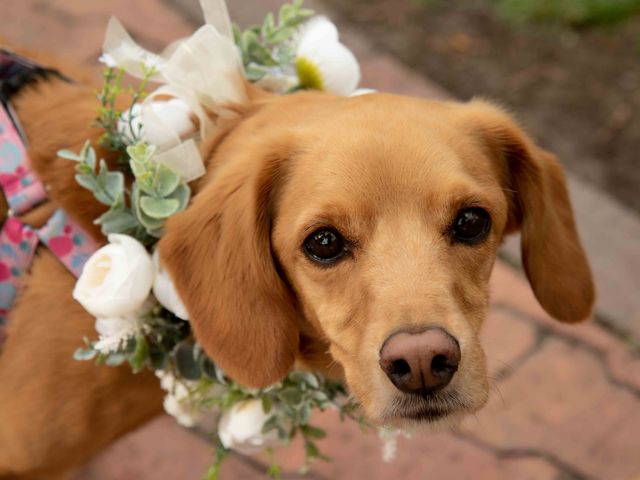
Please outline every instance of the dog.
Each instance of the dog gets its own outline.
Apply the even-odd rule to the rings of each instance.
[[[590,270],[576,231],[563,171],[554,156],[538,146],[504,110],[486,101],[443,102],[379,93],[347,98],[305,91],[281,97],[252,90],[251,104],[201,146],[208,174],[192,184],[194,197],[189,207],[169,220],[159,246],[160,256],[187,308],[194,334],[206,352],[228,375],[246,386],[259,387],[278,381],[295,366],[343,379],[369,422],[406,428],[449,423],[484,406],[489,391],[484,353],[477,337],[488,308],[488,283],[498,248],[506,235],[521,231],[524,269],[538,301],[549,314],[561,322],[577,322],[589,317],[595,296]],[[162,393],[152,373],[132,374],[129,369],[100,367],[71,358],[84,337],[94,338],[93,319],[71,296],[75,280],[45,247],[39,249],[9,319],[8,337],[0,358],[0,478],[63,478],[102,448],[162,412]],[[93,222],[105,209],[74,181],[74,163],[56,156],[58,149],[79,150],[87,137],[96,146],[101,130],[91,127],[97,103],[89,74],[61,65],[60,70],[77,79],[74,85],[55,78],[28,87],[14,99],[14,106],[26,134],[33,168],[47,188],[50,199],[22,220],[40,227],[55,208],[63,208],[101,244],[106,240]],[[98,154],[113,163],[112,154],[97,148]]]

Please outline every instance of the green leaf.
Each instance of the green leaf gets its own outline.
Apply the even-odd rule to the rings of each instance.
[[[176,189],[168,198],[177,200],[179,204],[177,211],[183,211],[187,206],[190,198],[191,192],[190,188],[185,184],[180,184]]]
[[[270,50],[256,41],[248,45],[247,49],[251,59],[260,64],[270,66],[276,66],[277,64],[272,57]]]
[[[129,361],[133,369],[133,372],[136,373],[140,371],[143,367],[148,357],[149,353],[149,347],[148,343],[146,339],[143,335],[139,335],[135,338],[136,342],[135,350]]]
[[[168,360],[167,355],[162,352],[155,350],[151,350],[149,355],[149,359],[150,367],[154,370],[158,370],[167,368]]]
[[[140,199],[140,205],[143,212],[151,218],[160,219],[165,219],[178,211],[180,207],[180,202],[176,199],[171,198],[165,199],[157,198],[144,195]]]
[[[310,438],[319,439],[325,438],[327,434],[325,430],[309,425],[304,425],[300,428],[305,436]]]
[[[277,416],[276,415],[272,415],[263,425],[261,431],[264,435],[265,434],[277,428],[279,424],[279,420]]]
[[[131,158],[144,163],[149,160],[154,153],[156,149],[155,145],[149,145],[143,142],[130,146],[126,150]]]
[[[272,12],[269,12],[265,18],[264,23],[263,21],[262,34],[263,36],[268,37],[275,27],[274,16]]]
[[[281,29],[280,29],[275,33],[273,35],[270,39],[272,43],[281,43],[289,39],[295,34],[296,30],[293,28],[286,27]]]
[[[166,197],[173,193],[180,183],[181,177],[171,169],[162,164],[158,164],[156,172],[155,191],[159,197]]]
[[[106,172],[104,180],[104,188],[107,194],[115,200],[119,199],[120,197],[124,195],[124,176],[122,172]]]
[[[142,211],[140,205],[140,190],[136,181],[132,187],[131,202],[134,209],[135,215],[139,223],[143,225],[149,234],[158,237],[161,235],[154,235],[150,232],[159,231],[164,226],[164,220],[151,218]]]
[[[87,189],[93,192],[98,188],[97,182],[92,174],[76,174],[75,177],[76,182],[86,189]]]
[[[150,170],[146,170],[142,175],[137,176],[136,181],[141,191],[149,195],[155,196],[154,182],[154,178],[153,174]]]
[[[131,158],[129,162],[129,165],[135,177],[137,177],[141,176],[146,173],[147,169],[146,164],[136,159],[132,158]]]
[[[78,348],[74,353],[73,357],[75,360],[82,361],[90,360],[96,357],[96,356],[98,352],[97,351],[90,348],[88,349]]]
[[[300,424],[305,425],[309,422],[311,415],[311,404],[307,403],[303,403],[300,408],[299,411],[299,418]]]
[[[118,366],[122,364],[126,360],[126,356],[124,354],[118,353],[109,353],[105,360],[105,364],[109,366]]]
[[[87,164],[92,170],[95,169],[96,163],[96,157],[95,150],[91,147],[89,145],[88,140],[85,144],[86,148],[87,146],[86,157],[86,162]]]
[[[80,162],[84,161],[84,157],[81,156],[70,150],[66,149],[62,149],[57,152],[58,157],[78,162]]]
[[[262,408],[265,414],[267,414],[271,411],[272,407],[272,402],[270,397],[266,395],[263,395],[261,399]]]
[[[308,442],[305,442],[305,452],[307,459],[312,460],[318,458],[320,455],[319,449],[317,447],[314,442],[310,441],[306,441]]]
[[[279,392],[278,396],[281,400],[289,404],[294,405],[299,404],[302,400],[302,395],[300,391],[297,387],[288,387]]]
[[[212,380],[218,380],[218,376],[216,367],[210,359],[203,355],[200,360],[200,366],[202,371],[206,376]]]
[[[102,232],[106,234],[115,233],[127,233],[139,226],[139,224],[134,215],[129,210],[109,210],[99,217],[94,223],[98,224],[102,226]]]
[[[193,348],[193,344],[189,342],[183,342],[178,345],[173,354],[179,374],[184,378],[190,380],[198,380],[201,376],[201,369],[194,357]]]

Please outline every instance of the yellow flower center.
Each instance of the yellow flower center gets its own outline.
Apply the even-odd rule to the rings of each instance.
[[[295,63],[297,74],[301,87],[307,89],[323,90],[324,84],[321,72],[317,65],[310,60],[304,57],[297,57]]]
[[[90,288],[94,289],[102,285],[105,279],[111,268],[112,262],[110,257],[105,254],[101,254],[96,260],[92,268],[88,270],[88,281]]]

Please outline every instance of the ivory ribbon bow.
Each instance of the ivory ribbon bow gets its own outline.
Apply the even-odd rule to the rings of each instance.
[[[199,28],[188,38],[176,41],[159,54],[148,51],[137,44],[114,16],[109,21],[103,47],[103,60],[109,65],[118,66],[134,77],[143,78],[146,70],[153,69],[151,81],[164,84],[142,102],[152,102],[157,95],[170,95],[181,99],[187,103],[199,120],[200,138],[204,138],[217,128],[216,121],[238,115],[233,107],[246,104],[248,100],[242,62],[233,40],[233,33],[225,0],[200,0],[206,24]],[[194,180],[206,172],[195,140],[191,139],[183,142],[174,132],[166,132],[170,139],[169,146],[158,152],[155,160],[168,166],[180,174],[186,182]],[[153,115],[150,109],[144,109],[143,126],[145,122],[144,115]]]

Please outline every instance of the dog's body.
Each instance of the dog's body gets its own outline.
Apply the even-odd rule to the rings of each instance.
[[[578,321],[589,315],[593,297],[590,273],[578,241],[561,171],[553,158],[536,147],[502,111],[482,102],[467,104],[442,103],[377,94],[348,99],[313,93],[303,93],[281,98],[259,96],[239,118],[201,146],[209,174],[197,182],[192,206],[169,221],[160,253],[187,307],[197,339],[226,372],[246,385],[259,386],[279,380],[297,360],[302,366],[345,378],[371,422],[411,425],[475,411],[485,403],[488,392],[484,357],[476,336],[487,308],[488,280],[498,246],[505,234],[522,228],[525,267],[537,297],[550,314],[563,321]],[[109,368],[72,360],[72,354],[84,337],[94,338],[93,319],[71,296],[75,280],[46,249],[40,248],[9,320],[9,335],[0,358],[0,478],[50,478],[65,474],[125,432],[130,431],[161,411],[162,393],[151,373],[131,374],[127,367]],[[104,209],[74,180],[74,164],[55,155],[60,148],[79,150],[87,137],[95,142],[101,132],[90,127],[96,111],[93,87],[54,80],[28,88],[13,102],[30,143],[29,154],[35,171],[49,190],[50,200],[22,220],[39,227],[56,207],[62,207],[103,244],[105,240],[93,222]],[[458,344],[457,374],[432,391],[423,386],[417,399],[380,367],[386,343],[399,332],[422,332],[435,326]],[[451,225],[460,209],[481,208],[491,215],[491,230],[476,245],[462,245],[451,239]],[[309,235],[326,227],[349,243],[340,258],[320,266],[309,252]]]

